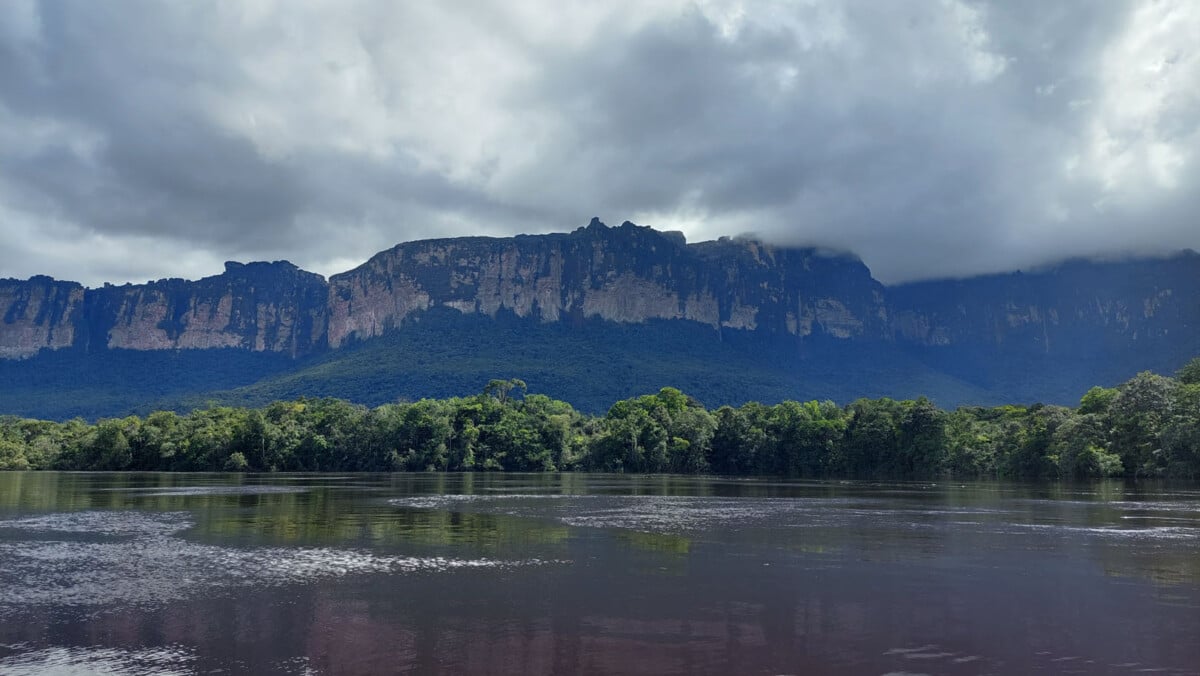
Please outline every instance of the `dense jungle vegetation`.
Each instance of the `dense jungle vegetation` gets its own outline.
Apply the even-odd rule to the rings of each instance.
[[[0,418],[0,469],[179,471],[526,471],[584,470],[651,473],[774,474],[801,477],[911,478],[979,478],[1200,477],[1200,358],[1193,359],[1172,378],[1145,372],[1114,388],[1091,388],[1076,407],[1036,405],[939,409],[928,400],[859,399],[843,407],[829,401],[786,401],[772,406],[754,402],[710,411],[675,388],[616,402],[603,417],[581,414],[564,402],[528,393],[522,380],[492,380],[479,395],[366,407],[333,398],[276,402],[263,408],[205,407],[184,415],[166,411],[88,423],[80,419],[60,423],[13,417]]]

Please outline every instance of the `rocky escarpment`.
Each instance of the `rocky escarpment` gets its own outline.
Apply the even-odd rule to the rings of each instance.
[[[803,337],[817,334],[835,337],[880,339],[888,334],[883,289],[857,258],[809,249],[779,249],[741,238],[687,245],[683,236],[626,223],[613,229],[595,220],[572,233],[508,238],[460,238],[406,243],[381,253],[355,269],[326,280],[287,263],[228,263],[223,274],[194,281],[175,279],[90,289],[45,277],[0,282],[0,308],[6,311],[0,331],[0,358],[23,358],[51,348],[154,350],[229,348],[300,355],[378,336],[402,326],[423,311],[438,307],[491,317],[503,312],[544,323],[594,318],[621,323],[684,319],[719,330],[761,331]]]
[[[9,279],[0,280],[0,311],[4,312],[0,326],[0,358],[15,359],[29,357],[44,349],[55,350],[69,347],[75,343],[77,328],[81,320],[85,289],[75,282],[61,282],[45,276],[36,276],[26,281]]]
[[[762,331],[804,337],[816,332],[840,338],[882,338],[888,331],[882,288],[858,259],[809,249],[777,249],[751,240],[731,239],[688,245],[678,233],[665,233],[627,223],[611,229],[594,219],[588,226],[569,234],[504,238],[461,238],[405,243],[377,255],[361,267],[330,279],[328,343],[335,348],[354,338],[370,338],[401,325],[415,313],[439,306],[491,316],[504,312],[548,323],[575,318],[598,318],[623,324],[653,320],[687,320],[719,329]]]
[[[286,261],[271,263],[226,263],[224,274],[192,282],[180,279],[168,279],[142,285],[108,286],[87,293],[85,303],[89,345],[131,350],[239,348],[255,351],[281,352],[296,355],[309,352],[321,346],[324,332],[326,284],[322,276],[303,271]]]
[[[894,340],[925,346],[972,346],[983,349],[1061,354],[1111,353],[1126,350],[1163,350],[1189,354],[1200,351],[1200,254],[1186,251],[1165,259],[1115,262],[1070,261],[1035,272],[983,276],[969,279],[929,281],[888,288]]]
[[[166,279],[139,285],[108,286],[88,290],[77,284],[39,276],[26,281],[0,279],[0,309],[5,310],[0,329],[0,358],[27,358],[44,349],[54,350],[73,347],[85,350],[110,349],[144,350],[234,348],[299,355],[323,347],[327,285],[322,276],[300,270],[288,262],[239,264],[227,262],[224,274],[193,281]]]
[[[596,220],[570,233],[504,238],[465,237],[404,243],[380,253],[357,268],[325,280],[286,262],[227,264],[224,273],[192,282],[179,279],[93,289],[44,277],[0,281],[0,359],[24,359],[44,350],[200,350],[222,348],[297,356],[334,349],[401,329],[431,309],[478,317],[517,317],[542,325],[604,320],[622,326],[659,320],[685,322],[722,338],[731,332],[805,342],[818,339],[862,345],[886,344],[919,350],[970,349],[982,354],[1094,355],[1132,362],[1147,348],[1176,355],[1200,351],[1200,255],[1188,252],[1168,259],[1101,263],[1076,261],[1032,273],[925,282],[884,288],[854,256],[806,248],[779,248],[741,237],[690,244],[680,235],[625,223],[613,229]]]

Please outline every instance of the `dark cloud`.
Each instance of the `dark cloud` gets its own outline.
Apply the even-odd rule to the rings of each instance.
[[[416,6],[384,2],[109,3],[13,0],[0,10],[0,277],[46,273],[91,283],[212,274],[224,259],[288,259],[323,273],[344,269],[399,241],[424,237],[572,229],[595,213],[685,231],[692,240],[745,231],[782,244],[814,244],[854,250],[886,281],[1029,267],[1062,257],[1199,248],[1197,168],[1200,60],[1193,38],[1200,30],[1200,10],[1188,3],[990,2],[836,3],[616,2],[590,6],[511,2]]]

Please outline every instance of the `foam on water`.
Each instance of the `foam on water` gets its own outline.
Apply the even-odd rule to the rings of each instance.
[[[169,536],[194,526],[187,512],[168,512],[152,513],[133,511],[88,511],[84,512],[55,513],[18,519],[0,520],[0,528],[49,533],[82,533],[109,536],[129,536],[156,537]]]
[[[389,499],[388,503],[394,506],[422,509],[445,509],[471,503],[493,503],[502,501],[584,499],[600,497],[601,496],[540,493],[521,494],[512,493],[491,493],[487,494],[441,494],[417,496]]]
[[[1091,527],[1056,524],[1011,524],[1016,528],[1032,530],[1052,531],[1062,533],[1081,533],[1092,534],[1108,538],[1116,538],[1142,540],[1180,540],[1200,542],[1200,528],[1183,526],[1150,526],[1138,528],[1125,528],[1114,526],[1099,526]]]
[[[188,649],[177,647],[166,647],[138,650],[126,650],[98,647],[51,647],[35,650],[31,650],[0,659],[0,672],[9,676],[40,676],[46,674],[81,674],[108,676],[140,676],[144,674],[155,674],[159,676],[171,676],[195,673],[195,654]],[[2,646],[19,652],[26,646]]]
[[[830,518],[845,518],[844,513],[834,517],[828,509],[829,501],[819,499],[749,498],[721,498],[686,496],[636,495],[629,496],[524,494],[442,495],[389,499],[389,504],[400,507],[424,509],[460,509],[517,516],[549,517],[572,527],[619,528],[659,534],[669,534],[698,531],[715,526],[732,524],[745,525],[776,523],[782,517],[788,522],[782,525],[804,526],[831,525]]]
[[[249,495],[290,494],[309,492],[310,488],[299,486],[276,486],[256,485],[236,486],[220,485],[218,486],[196,486],[106,489],[110,491],[130,493],[138,497],[202,496],[215,496],[230,495],[234,496]]]
[[[996,669],[1001,666],[994,660],[978,654],[959,652],[933,643],[919,646],[893,648],[881,653],[885,657],[893,658],[896,665],[911,664],[935,668],[936,673],[962,673],[961,669],[969,664],[973,670],[978,669],[977,673],[996,673]],[[1031,670],[1040,673],[1096,673],[1100,665],[1083,655],[1071,654],[1061,655],[1049,650],[1042,650],[1027,657],[1032,658]],[[1133,662],[1109,665],[1103,673],[1167,673],[1177,676],[1196,673],[1184,670],[1152,667]],[[915,675],[906,669],[888,671],[884,676]],[[1017,672],[1010,666],[1000,669],[1000,673]],[[1071,667],[1073,671],[1063,671]]]
[[[97,646],[56,646],[36,648],[27,644],[0,645],[0,654],[11,650],[14,654],[0,657],[0,674],[7,676],[142,676],[148,674],[159,676],[189,675],[199,673],[197,654],[192,648],[175,645],[137,649],[126,649]],[[310,666],[308,657],[297,657],[273,663],[270,667],[271,672],[304,676],[319,673]]]
[[[1200,541],[1200,523],[1195,526],[1185,518],[1168,524],[1150,522],[1139,528],[1124,520],[1112,525],[1078,526],[1052,523],[1040,524],[1015,521],[1021,511],[992,507],[940,505],[917,508],[890,508],[876,500],[851,498],[743,498],[643,495],[486,494],[482,495],[429,495],[388,500],[391,505],[407,508],[468,511],[526,517],[551,518],[573,527],[625,529],[657,534],[685,534],[715,527],[771,527],[806,528],[881,527],[918,531],[940,528],[964,528],[1001,535],[1041,531],[1053,535],[1086,534],[1107,539]],[[1143,509],[1147,503],[1128,503]],[[1166,519],[1165,512],[1152,518]]]
[[[30,518],[0,521],[0,528],[36,532],[38,539],[0,542],[0,615],[26,605],[119,606],[156,606],[176,599],[233,587],[305,583],[328,578],[375,573],[397,574],[536,565],[550,563],[536,558],[513,561],[382,555],[363,550],[327,548],[235,548],[189,542],[178,535],[193,524],[186,513],[152,513],[132,511],[96,512],[54,514]],[[77,536],[85,532],[117,539],[113,541],[90,541]]]
[[[659,533],[702,530],[720,524],[749,524],[767,517],[780,515],[787,506],[782,504],[763,504],[759,501],[725,500],[650,496],[650,497],[622,501],[628,503],[612,507],[588,510],[576,514],[559,517],[567,525],[589,527],[613,527]],[[795,513],[794,509],[787,512]]]

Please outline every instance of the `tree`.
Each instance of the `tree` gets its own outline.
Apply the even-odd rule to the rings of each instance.
[[[931,477],[939,475],[944,471],[947,454],[947,440],[945,428],[945,414],[923,396],[914,401],[905,403],[904,411],[901,417],[898,432],[899,451],[901,460],[901,475],[909,477]]]
[[[840,409],[831,402],[822,403],[811,401],[803,403],[791,401],[781,403],[771,409],[767,432],[771,440],[773,462],[767,471],[794,476],[818,477],[831,473],[841,464],[840,445],[846,429],[845,420]]]
[[[1170,416],[1161,431],[1160,436],[1164,473],[1169,476],[1193,479],[1200,477],[1200,383],[1179,385],[1173,392]]]
[[[946,423],[947,448],[946,467],[953,476],[964,477],[974,477],[993,476],[995,472],[997,438],[1001,435],[994,421],[982,419],[987,410],[973,407],[959,409],[947,416]]]
[[[897,456],[899,446],[897,424],[900,404],[886,397],[878,400],[858,399],[848,407],[849,418],[843,443],[844,471],[853,476],[863,477],[872,476],[896,476],[898,467]]]
[[[23,443],[11,438],[6,438],[0,435],[0,471],[17,470],[26,470],[30,469],[30,464],[25,455]]]
[[[1172,379],[1143,371],[1118,387],[1118,395],[1114,398],[1110,410],[1113,420],[1113,449],[1121,456],[1127,473],[1134,476],[1159,475],[1165,470],[1165,458],[1162,452],[1160,435],[1166,423],[1170,421],[1172,405],[1178,383]]]
[[[1066,478],[1079,479],[1118,476],[1122,474],[1124,469],[1120,457],[1108,451],[1105,447],[1105,429],[1100,417],[1095,414],[1085,414],[1072,416],[1059,425],[1054,434],[1054,449],[1053,456],[1057,457],[1060,475]]]
[[[484,387],[484,394],[490,396],[494,397],[503,405],[507,403],[512,392],[517,392],[519,396],[523,396],[527,391],[527,385],[523,380],[517,379],[502,380],[498,379],[493,379]]]
[[[767,437],[765,429],[765,421],[770,409],[756,402],[750,402],[737,409],[725,405],[717,410],[714,417],[716,426],[710,445],[709,464],[712,471],[723,474],[749,474],[754,472],[761,456],[766,453]]]
[[[1088,390],[1081,399],[1079,408],[1079,412],[1083,414],[1103,414],[1108,412],[1110,407],[1118,394],[1117,388],[1107,388],[1096,386]]]
[[[423,399],[413,404],[403,405],[398,423],[389,442],[403,461],[405,469],[421,471],[445,470],[448,458],[448,447],[452,431],[449,416],[440,403],[434,400]],[[501,454],[494,464],[483,464],[483,469],[500,469]]]
[[[716,421],[703,407],[690,405],[672,416],[670,432],[671,437],[669,453],[670,471],[678,473],[705,473],[710,469],[708,460],[716,427]]]
[[[1200,357],[1194,357],[1176,373],[1176,378],[1181,384],[1188,385],[1196,385],[1200,384]]]
[[[180,418],[174,411],[158,411],[148,415],[141,426],[135,438],[131,440],[132,450],[132,469],[151,471],[170,469],[180,445],[181,434],[179,430]]]
[[[1003,416],[994,420],[997,440],[996,459],[996,475],[1008,478],[1048,478],[1057,476],[1057,460],[1049,457],[1052,452],[1053,435],[1058,425],[1067,415],[1067,409],[1060,407],[1047,407],[1041,404],[1036,404],[1026,409],[1022,407],[1007,407]]]
[[[224,464],[223,470],[230,472],[245,472],[248,468],[248,462],[245,456],[240,452],[232,452]]]
[[[114,471],[127,469],[132,461],[131,447],[126,432],[127,426],[136,426],[136,418],[104,420],[97,425],[86,456],[89,460],[90,469]]]

